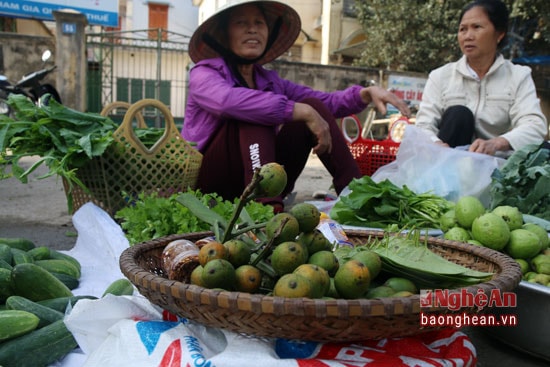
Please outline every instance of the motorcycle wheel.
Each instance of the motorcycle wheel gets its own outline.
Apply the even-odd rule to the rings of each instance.
[[[36,95],[36,99],[38,106],[48,105],[49,101],[52,99],[61,104],[62,103],[59,94],[53,86],[49,85],[41,85]]]

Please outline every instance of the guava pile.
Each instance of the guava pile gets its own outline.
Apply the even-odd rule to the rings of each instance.
[[[549,247],[550,239],[546,230],[542,225],[524,221],[524,216],[517,207],[506,205],[500,205],[491,210],[485,208],[478,198],[471,196],[463,196],[457,201],[455,207],[443,214],[440,219],[440,226],[445,239],[474,244],[502,252],[515,259],[521,266],[524,280],[550,286],[550,251]]]

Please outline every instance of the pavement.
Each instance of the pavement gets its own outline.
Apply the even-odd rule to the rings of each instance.
[[[72,223],[72,216],[68,214],[66,198],[61,180],[56,177],[51,177],[44,179],[37,179],[47,171],[43,166],[30,176],[29,183],[24,184],[13,178],[0,180],[0,237],[23,237],[32,240],[38,245],[42,245],[61,250],[69,250],[74,246],[78,235]],[[469,337],[477,351],[478,357],[478,367],[546,367],[550,365],[550,361],[541,359],[519,351],[487,335],[481,327],[475,328],[469,327],[462,329]],[[318,200],[313,195],[324,192],[330,195],[336,195],[331,188],[331,178],[315,155],[311,155],[307,165],[297,183],[294,194],[287,201],[287,208],[296,203],[305,201]],[[30,158],[23,163],[29,167],[35,160]],[[550,348],[550,339],[548,343]]]

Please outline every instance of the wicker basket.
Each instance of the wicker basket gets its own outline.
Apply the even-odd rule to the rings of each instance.
[[[342,299],[330,300],[276,297],[247,293],[212,290],[168,279],[163,276],[161,261],[162,250],[172,240],[184,238],[195,241],[212,233],[194,233],[182,235],[174,235],[138,244],[125,250],[120,257],[121,272],[138,288],[139,292],[155,304],[172,313],[207,325],[250,335],[326,342],[331,341],[347,342],[382,338],[414,335],[434,328],[420,329],[420,296],[392,298],[346,300]],[[511,292],[519,283],[521,278],[520,268],[514,260],[494,250],[462,243],[430,237],[427,241],[430,249],[448,259],[476,270],[495,272],[492,280],[465,289],[474,294],[479,289],[489,292],[494,289]],[[347,231],[348,236],[356,244],[364,244],[371,238],[383,236],[382,231]],[[449,313],[454,312],[478,313],[475,309],[461,309],[454,311],[432,308],[422,308],[423,312]]]
[[[203,155],[198,151],[180,135],[169,110],[162,102],[152,99],[143,99],[129,107],[119,128],[113,134],[114,142],[101,156],[91,160],[77,170],[76,174],[78,179],[83,183],[87,190],[75,184],[70,185],[65,179],[63,182],[71,214],[87,202],[93,202],[111,215],[126,206],[134,197],[143,192],[157,192],[162,196],[168,196],[176,192],[184,191],[195,187]],[[134,119],[141,120],[141,110],[149,106],[157,109],[164,115],[165,125],[165,131],[162,137],[150,148],[146,147],[135,135],[133,125]],[[124,197],[122,193],[127,193],[131,197]]]

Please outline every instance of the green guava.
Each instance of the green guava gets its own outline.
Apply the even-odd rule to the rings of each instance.
[[[539,238],[536,234],[525,229],[520,228],[511,231],[509,241],[504,250],[507,254],[516,259],[529,259],[533,257],[539,253],[541,249],[541,242]]]
[[[491,212],[500,216],[505,220],[509,227],[511,231],[521,228],[523,224],[523,216],[517,207],[505,205],[499,206],[493,209]]]
[[[470,229],[474,220],[485,213],[486,209],[478,198],[473,196],[463,196],[458,199],[455,206],[455,214],[458,224],[462,227],[466,229]]]
[[[484,246],[499,251],[503,249],[507,244],[510,238],[510,230],[505,220],[501,217],[491,212],[488,212],[475,219],[472,224],[472,235],[474,239],[480,242]]]
[[[470,233],[465,229],[461,227],[456,226],[443,233],[445,234],[444,235],[444,239],[450,240],[453,241],[466,242],[471,239]]]
[[[522,228],[530,231],[536,234],[540,237],[541,243],[541,251],[545,250],[549,247],[550,243],[550,238],[547,232],[544,228],[539,225],[535,223],[525,223],[522,227]]]
[[[451,209],[442,214],[439,221],[440,227],[440,229],[444,232],[445,232],[454,227],[458,225],[458,220],[457,222],[456,216],[455,209]]]

